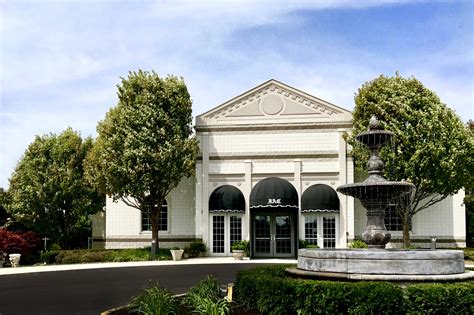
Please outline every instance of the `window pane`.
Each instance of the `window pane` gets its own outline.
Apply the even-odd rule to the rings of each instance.
[[[213,253],[224,253],[224,216],[213,216],[212,228],[213,234]]]
[[[317,245],[317,217],[316,215],[306,215],[305,218],[305,239],[308,243],[313,245]]]
[[[168,229],[168,206],[166,202],[165,202],[162,207],[160,212],[160,216],[158,222],[158,230],[161,231],[167,231]]]
[[[398,213],[396,205],[390,205],[386,208],[385,212],[385,216],[384,221],[387,231],[403,231],[403,228],[402,219]]]
[[[167,231],[168,229],[168,206],[166,200],[162,206],[160,213],[160,217],[158,219],[158,230],[161,231]],[[150,220],[149,219],[148,213],[142,213],[142,231],[152,231],[152,225]]]
[[[336,239],[336,235],[335,218],[331,218],[323,217],[323,244],[324,248],[335,248]]]
[[[241,217],[237,216],[230,216],[230,246],[232,246],[235,242],[243,240],[242,239],[242,221]]]

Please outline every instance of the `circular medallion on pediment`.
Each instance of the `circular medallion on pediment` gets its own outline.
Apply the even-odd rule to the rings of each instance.
[[[280,96],[274,94],[272,95],[268,95],[263,98],[261,102],[261,108],[264,113],[270,115],[275,115],[279,113],[283,110],[284,105],[284,101],[283,100]]]

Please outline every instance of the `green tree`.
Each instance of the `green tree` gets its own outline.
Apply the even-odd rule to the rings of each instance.
[[[464,199],[464,202],[466,210],[466,246],[470,247],[474,246],[474,174],[472,174],[473,168],[470,168],[471,174],[470,179],[465,186],[465,191],[466,195]],[[472,138],[474,138],[474,121],[471,120],[466,124]]]
[[[109,110],[104,120],[99,123],[97,128],[98,134],[94,147],[89,156],[86,165],[88,177],[100,190],[109,195],[115,200],[121,200],[127,205],[141,211],[143,215],[148,215],[152,226],[152,238],[158,247],[158,221],[162,205],[170,191],[177,186],[183,177],[193,177],[195,172],[195,164],[198,152],[198,143],[192,131],[192,103],[184,81],[174,76],[161,78],[154,72],[130,72],[128,78],[122,78],[121,83],[118,87],[118,104]]]
[[[85,234],[90,228],[89,216],[97,212],[103,208],[105,198],[99,195],[84,178],[83,162],[92,145],[92,138],[82,139],[78,133],[69,128],[58,135],[53,134],[37,137],[28,147],[12,175],[8,192],[8,203],[7,210],[11,213],[15,220],[25,225],[42,236],[50,237],[54,242],[58,242],[65,248],[76,247],[84,243]]]
[[[346,138],[353,146],[353,152],[356,162],[356,169],[360,172],[364,169],[369,153],[354,141],[355,135],[367,129],[371,115],[375,115],[386,129],[394,132],[395,136],[391,146],[386,146],[381,152],[381,156],[385,163],[385,177],[395,181],[406,180],[412,182],[415,186],[414,194],[399,201],[398,210],[403,222],[403,241],[406,248],[410,243],[409,231],[412,218],[415,214],[427,208],[453,194],[466,185],[471,178],[470,170],[474,168],[474,141],[457,115],[440,100],[436,94],[425,87],[415,77],[403,78],[397,73],[395,77],[387,77],[382,75],[375,79],[362,85],[355,97],[355,108],[353,112],[353,121],[354,131]]]

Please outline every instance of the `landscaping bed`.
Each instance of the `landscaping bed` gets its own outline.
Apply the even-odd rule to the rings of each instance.
[[[474,281],[458,283],[441,284],[437,283],[413,284],[402,286],[396,283],[380,282],[354,282],[309,280],[295,279],[288,277],[284,270],[290,266],[269,266],[240,271],[237,275],[235,286],[236,295],[235,299],[245,307],[266,314],[408,314],[474,314]]]

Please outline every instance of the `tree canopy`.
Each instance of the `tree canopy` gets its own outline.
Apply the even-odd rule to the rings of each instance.
[[[392,131],[395,135],[392,145],[384,148],[381,152],[381,156],[385,163],[385,177],[393,181],[407,180],[415,184],[415,190],[412,196],[399,204],[399,212],[402,217],[404,228],[404,244],[409,246],[409,225],[413,215],[455,193],[472,180],[470,172],[474,167],[474,143],[473,139],[458,116],[447,106],[443,104],[437,95],[425,87],[414,77],[404,78],[397,74],[393,77],[387,77],[382,75],[375,79],[362,85],[355,97],[355,108],[353,112],[353,132],[347,137],[349,142],[354,146],[353,153],[356,159],[356,168],[360,171],[364,169],[368,156],[368,152],[354,142],[355,135],[367,129],[371,116],[375,115],[386,129]]]
[[[37,137],[28,147],[12,175],[8,192],[7,210],[11,213],[15,220],[25,225],[42,236],[46,236],[59,243],[65,248],[77,247],[86,243],[89,234],[90,224],[89,216],[96,213],[103,208],[104,200],[84,178],[83,162],[92,145],[92,138],[82,139],[78,133],[69,128],[59,135],[53,134]]]
[[[99,123],[97,129],[98,135],[93,149],[89,155],[87,165],[88,178],[102,191],[111,196],[116,200],[121,200],[127,205],[140,210],[145,215],[149,215],[152,226],[152,238],[158,243],[158,220],[163,203],[170,191],[178,185],[182,178],[194,176],[196,159],[198,152],[198,143],[192,131],[192,102],[183,79],[172,76],[161,78],[154,72],[141,71],[130,72],[128,78],[121,78],[121,83],[118,87],[118,104],[109,110],[104,120]]]

